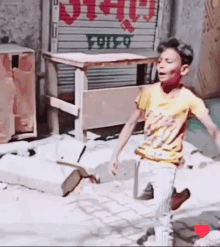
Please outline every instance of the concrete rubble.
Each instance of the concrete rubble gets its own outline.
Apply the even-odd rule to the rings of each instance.
[[[56,164],[57,161],[69,162],[76,164],[85,147],[84,143],[77,141],[73,138],[67,135],[58,136],[52,136],[43,140],[29,142],[18,142],[7,144],[9,145],[4,144],[0,149],[2,154],[6,154],[0,159],[0,181],[11,184],[17,184],[25,186],[31,189],[34,189],[57,195],[64,196],[73,190],[81,180],[82,176],[80,168],[67,166],[63,164]],[[27,154],[29,149],[33,149],[36,153],[34,156],[30,157]]]
[[[18,142],[0,145],[0,182],[1,193],[0,200],[1,205],[0,216],[2,221],[13,226],[15,222],[51,222],[50,229],[55,224],[62,225],[63,233],[53,230],[65,240],[69,234],[69,238],[65,241],[65,245],[93,245],[118,245],[135,246],[137,240],[145,231],[150,218],[153,214],[153,200],[146,202],[134,200],[133,196],[134,174],[134,166],[136,159],[134,152],[135,148],[143,141],[143,135],[133,135],[125,148],[120,158],[120,168],[118,177],[113,178],[108,175],[108,165],[113,150],[118,140],[113,136],[105,138],[92,134],[86,144],[77,141],[69,134],[53,136],[42,140],[27,142]],[[190,189],[191,197],[174,213],[173,220],[175,235],[175,246],[196,246],[213,245],[217,243],[220,226],[217,222],[205,238],[201,239],[195,234],[194,229],[195,224],[206,223],[211,225],[215,218],[220,217],[220,194],[212,192],[220,185],[220,164],[204,154],[199,148],[186,141],[184,151],[185,164],[183,169],[178,169],[175,184],[178,192],[186,188]],[[101,185],[91,183],[89,175],[100,176]],[[155,239],[151,238],[143,245],[152,247],[155,243]],[[3,215],[4,208],[13,211],[14,219],[10,221],[9,210]],[[80,231],[81,237],[74,232],[67,232],[75,226]],[[13,244],[27,243],[15,236]],[[35,242],[42,245],[49,244],[42,239]],[[27,188],[43,191],[48,193],[44,194],[32,190],[30,192]],[[40,237],[43,230],[33,229]],[[44,202],[43,209],[39,210],[39,201]],[[62,162],[76,165],[75,167],[62,165]],[[50,245],[56,244],[57,239],[50,240]],[[27,156],[30,150],[34,150],[35,154]],[[202,211],[207,211],[207,216],[201,216]],[[61,197],[72,191],[67,197]],[[65,228],[65,224],[71,224],[71,226]],[[68,180],[73,173],[75,177]],[[34,237],[30,237],[29,245]],[[52,238],[47,235],[47,241]],[[17,212],[16,205],[20,205]],[[23,225],[24,233],[27,229]],[[12,202],[17,203],[13,207]]]
[[[51,143],[42,145],[38,145],[35,149],[36,153],[36,157],[42,160],[48,161],[55,162],[59,160],[65,162],[73,163],[77,163],[79,159],[85,148],[85,144],[67,135],[64,135],[63,137]]]
[[[5,155],[0,161],[2,163],[10,162],[11,158],[14,166],[15,166],[16,157],[22,165],[19,166],[19,170],[26,166],[29,167],[32,162],[36,165],[37,169],[35,173],[40,175],[41,173],[45,174],[42,169],[45,167],[51,168],[47,170],[49,171],[53,166],[57,173],[56,176],[51,170],[50,178],[52,173],[55,179],[58,174],[62,166],[61,166],[55,162],[59,161],[77,165],[83,168],[86,172],[99,177],[101,181],[101,183],[114,181],[127,180],[134,177],[134,165],[137,158],[134,154],[135,148],[143,142],[144,138],[143,134],[133,135],[121,154],[120,159],[121,167],[117,178],[113,178],[108,175],[108,166],[111,156],[113,150],[118,141],[114,136],[106,138],[106,140],[102,140],[98,135],[90,133],[86,144],[77,140],[70,135],[74,133],[68,133],[70,134],[56,135],[40,140],[29,142],[23,141],[0,145],[0,154],[17,154],[17,156]],[[185,142],[184,151],[185,168],[178,173],[178,177],[186,177],[186,180],[193,180],[194,173],[188,168],[201,169],[215,162],[210,158],[205,156],[193,145],[191,143]],[[51,190],[42,185],[41,190],[49,192]],[[35,154],[31,158],[30,156],[29,150],[34,150]],[[74,168],[65,168],[62,168],[73,172]],[[13,177],[14,169],[11,169],[10,176]],[[62,179],[58,181],[62,184],[64,177]],[[179,186],[177,181],[177,186],[180,190],[182,186]],[[31,186],[27,182],[24,186]],[[5,176],[4,182],[8,182]],[[36,185],[31,187],[38,189]],[[64,193],[58,192],[56,193],[60,195]],[[54,188],[52,193],[55,193],[55,186]],[[26,158],[22,161],[21,157]],[[70,175],[67,171],[66,176]],[[14,182],[17,183],[16,178]],[[30,171],[30,177],[32,172]],[[10,178],[10,184],[12,181]]]
[[[3,189],[7,189],[7,184],[0,182],[0,189],[5,190]]]
[[[220,244],[220,231],[216,230],[212,230],[214,231],[209,232],[204,238],[197,240],[193,246],[219,246]]]
[[[10,184],[21,185],[31,189],[42,191],[56,195],[63,196],[72,191],[76,186],[79,182],[81,178],[80,174],[77,168],[67,167],[69,166],[63,166],[50,162],[41,161],[34,157],[29,157],[29,158],[17,156],[11,154],[7,154],[1,158],[0,163],[0,181]]]
[[[1,149],[3,157],[0,161],[0,169],[2,176],[0,174],[0,180],[6,183],[19,184],[27,187],[33,189],[41,190],[50,193],[63,196],[72,191],[82,178],[89,178],[91,182],[99,182],[98,176],[95,176],[84,166],[79,161],[87,146],[82,142],[78,141],[70,135],[65,134],[61,135],[52,136],[48,138],[31,142],[16,142],[12,144],[5,144]],[[34,150],[35,155],[29,157],[30,155],[29,150]],[[8,155],[13,154],[15,155]]]
[[[1,144],[0,147],[0,155],[2,155],[10,153],[16,153],[20,151],[21,150],[28,150],[30,146],[30,144],[26,141],[19,141],[17,142],[9,143],[5,144]]]

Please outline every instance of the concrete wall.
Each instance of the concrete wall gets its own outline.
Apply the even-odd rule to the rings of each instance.
[[[175,8],[174,18],[172,23],[173,27],[172,30],[171,35],[176,37],[193,46],[195,55],[193,64],[190,73],[186,79],[185,84],[189,87],[193,87],[199,96],[203,96],[201,91],[199,82],[198,77],[198,68],[200,60],[200,56],[202,40],[203,30],[204,17],[205,5],[205,0],[174,0],[174,4]]]
[[[169,38],[170,34],[172,21],[172,17],[173,11],[172,12],[173,7],[172,4],[173,0],[163,0],[163,12],[162,21],[161,30],[159,32],[159,36],[160,40],[167,40],[165,39]]]
[[[35,50],[36,54],[36,71],[39,71],[40,67],[40,58],[39,60],[41,45],[41,36],[40,38],[41,30],[41,0],[0,0],[0,39],[4,36],[9,36],[10,40],[15,42],[19,45],[31,48]]]

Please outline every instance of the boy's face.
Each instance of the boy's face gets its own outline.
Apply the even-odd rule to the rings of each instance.
[[[161,54],[159,60],[158,58],[157,68],[160,82],[172,85],[174,84],[178,84],[179,83],[182,76],[186,74],[187,74],[189,67],[188,65],[182,65],[181,57],[180,56],[175,50],[176,49],[169,48],[162,52]]]

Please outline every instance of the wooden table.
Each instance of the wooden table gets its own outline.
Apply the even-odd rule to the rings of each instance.
[[[82,53],[54,53],[46,52],[42,55],[45,59],[46,69],[46,96],[48,100],[48,124],[52,134],[59,134],[58,109],[59,109],[72,115],[76,116],[75,125],[75,138],[82,141],[86,141],[86,130],[97,128],[124,124],[129,118],[135,108],[134,99],[143,88],[145,83],[146,68],[147,64],[152,64],[156,62],[158,56],[156,52],[152,51],[143,56],[128,53],[108,54],[90,55]],[[137,65],[137,86],[122,87],[106,89],[88,90],[88,81],[86,72],[88,68],[101,67],[131,66],[132,65]],[[75,105],[66,102],[62,100],[58,99],[57,70],[57,63],[65,64],[75,67]]]

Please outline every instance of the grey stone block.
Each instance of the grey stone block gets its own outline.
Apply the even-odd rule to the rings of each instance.
[[[220,231],[216,230],[212,230],[214,231],[209,232],[204,238],[197,240],[193,246],[219,246],[220,244]]]
[[[36,157],[42,160],[51,161],[55,162],[59,160],[60,161],[71,163],[75,163],[79,160],[80,156],[83,152],[85,145],[84,143],[75,139],[71,137],[64,137],[66,138],[43,145],[38,146],[36,149]]]
[[[189,155],[193,153],[194,152],[195,152],[199,151],[197,147],[195,147],[192,143],[185,141],[184,144],[184,150],[183,148],[184,152],[184,156],[187,155]]]
[[[81,179],[81,175],[78,168],[74,168],[57,164],[55,163],[38,160],[37,158],[33,157],[27,158],[9,154],[6,154],[0,161],[0,181],[11,184],[15,184],[22,185],[29,188],[34,189],[45,192],[60,196],[65,196],[77,186]]]
[[[0,189],[5,190],[3,189],[7,189],[7,184],[3,183],[0,183]]]
[[[26,141],[19,141],[15,142],[3,144],[0,144],[0,155],[11,153],[16,153],[20,150],[28,150],[30,148],[30,144]]]

